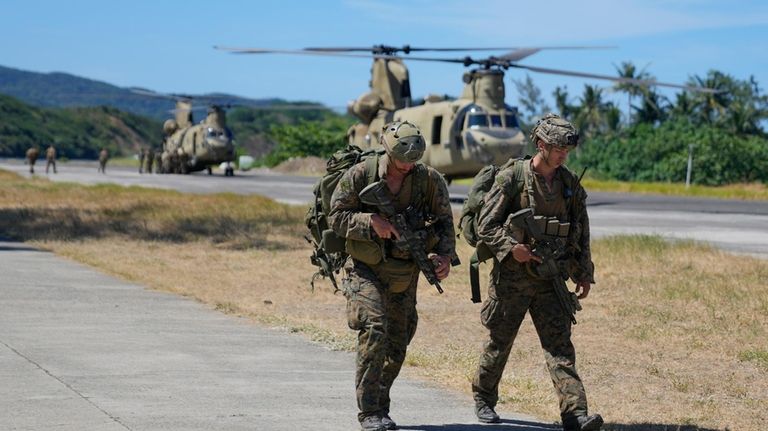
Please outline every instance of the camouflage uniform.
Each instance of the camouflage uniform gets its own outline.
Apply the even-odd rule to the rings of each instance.
[[[138,155],[139,159],[139,166],[138,170],[139,174],[142,174],[144,169],[145,159],[147,155],[147,149],[143,148],[141,148]]]
[[[145,171],[147,174],[151,174],[153,170],[154,158],[154,154],[153,150],[149,149],[148,148],[146,155],[145,160],[146,158],[146,167]]]
[[[165,173],[163,172],[162,163],[162,150],[158,150],[154,152],[154,155],[155,173]]]
[[[38,157],[39,157],[39,152],[38,148],[34,147],[27,149],[26,156],[26,163],[28,163],[30,167],[30,174],[34,174],[34,166]]]
[[[481,309],[481,322],[491,333],[485,345],[472,386],[476,406],[495,407],[498,400],[498,386],[515,338],[526,313],[530,314],[545,353],[546,362],[558,396],[563,423],[587,415],[587,401],[584,388],[575,368],[575,351],[571,339],[571,322],[558,301],[551,281],[534,278],[512,255],[512,248],[519,243],[526,244],[530,241],[520,229],[507,230],[504,226],[509,215],[523,208],[532,207],[536,215],[555,217],[561,221],[571,223],[567,241],[569,255],[568,268],[572,280],[594,282],[594,267],[591,260],[589,226],[586,208],[586,193],[573,173],[563,166],[558,167],[553,178],[551,188],[547,186],[546,179],[534,171],[528,158],[501,171],[487,195],[478,219],[478,235],[494,254],[494,265],[490,277],[489,294]]]
[[[381,243],[387,251],[387,260],[376,263],[365,263],[353,250],[345,266],[347,276],[343,281],[344,293],[347,299],[347,316],[349,327],[358,332],[356,391],[360,422],[369,416],[379,414],[388,415],[390,406],[390,389],[404,362],[407,347],[415,333],[418,319],[416,308],[416,288],[420,270],[408,256],[391,248],[391,241],[377,238],[371,226],[371,214],[376,210],[360,204],[359,193],[367,184],[366,163],[362,162],[349,169],[341,179],[332,196],[330,218],[333,230],[346,239],[349,251],[351,241],[379,249]],[[427,215],[434,220],[426,251],[449,257],[455,257],[455,236],[447,185],[441,175],[430,167],[417,163],[405,178],[400,193],[391,197],[397,211],[401,212],[412,204],[424,219]],[[389,156],[384,155],[379,158],[378,177],[385,178]]]
[[[46,175],[49,171],[49,169],[52,165],[54,173],[57,173],[56,166],[56,150],[53,146],[49,146],[46,150],[46,162],[47,160],[46,169]]]
[[[102,149],[99,154],[99,165],[98,172],[104,173],[105,174],[106,165],[109,157],[108,151],[106,149]]]

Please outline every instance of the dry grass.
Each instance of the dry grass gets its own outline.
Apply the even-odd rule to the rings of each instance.
[[[578,318],[574,341],[592,410],[602,412],[614,430],[758,430],[768,421],[768,262],[735,256],[691,243],[670,244],[653,236],[608,238],[594,243],[598,282]],[[345,325],[343,296],[333,294],[330,283],[320,282],[315,292],[310,292],[307,285],[314,268],[308,263],[309,247],[302,238],[304,208],[287,207],[262,198],[229,195],[191,196],[165,191],[107,186],[85,187],[25,179],[0,172],[0,234],[27,241],[137,283],[194,298],[224,312],[246,315],[261,323],[301,333],[339,349],[353,349],[355,336]],[[444,284],[447,293],[439,295],[429,285],[422,285],[419,301],[420,327],[408,355],[406,372],[467,393],[467,408],[471,408],[469,385],[486,331],[479,324],[479,306],[469,302],[466,265],[461,265]],[[525,319],[502,384],[502,410],[520,411],[553,421],[558,418],[556,401],[532,324]],[[466,263],[471,250],[461,242],[459,253]]]

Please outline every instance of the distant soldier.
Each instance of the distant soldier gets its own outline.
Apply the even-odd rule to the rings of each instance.
[[[48,174],[50,166],[53,166],[53,170],[55,175],[57,173],[56,166],[56,150],[54,146],[50,145],[46,150],[46,162],[47,160],[46,169],[46,174]]]
[[[107,162],[109,158],[109,154],[106,148],[102,148],[99,153],[99,165],[98,172],[105,174],[105,170]]]
[[[155,172],[158,173],[164,173],[162,169],[162,154],[163,154],[162,150],[157,150],[154,152],[154,156]]]
[[[147,174],[151,174],[153,169],[154,160],[154,151],[150,148],[151,149],[147,149],[147,151],[145,159],[146,166],[145,171]]]
[[[138,169],[139,174],[142,174],[143,172],[144,165],[145,161],[146,153],[147,150],[144,148],[140,148],[138,155],[139,159],[139,171]]]
[[[171,167],[172,169],[171,162],[171,156],[169,152],[165,151],[161,154],[162,166],[162,170],[164,174],[168,174],[173,173]]]
[[[34,165],[36,161],[39,156],[39,151],[37,147],[32,147],[27,150],[26,155],[26,163],[29,164],[30,168],[30,174],[34,174]]]

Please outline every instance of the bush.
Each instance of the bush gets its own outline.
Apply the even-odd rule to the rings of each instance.
[[[657,127],[645,124],[636,125],[621,133],[598,136],[584,143],[571,157],[569,166],[577,170],[589,165],[591,175],[597,178],[625,181],[656,182],[685,182],[689,145],[693,145],[692,183],[703,185],[722,185],[731,183],[768,182],[768,140],[759,136],[736,136],[714,126],[699,125],[695,126],[681,120],[667,122]]]

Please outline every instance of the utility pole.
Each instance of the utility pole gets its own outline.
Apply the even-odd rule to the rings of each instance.
[[[689,144],[689,150],[687,167],[686,182],[686,188],[689,188],[690,186],[692,170],[692,166],[693,152],[694,144]]]

